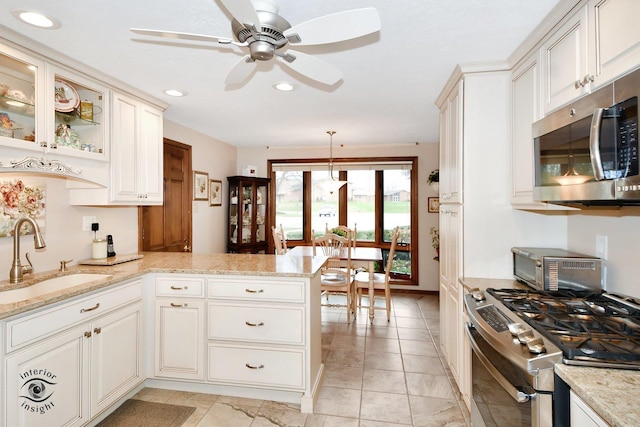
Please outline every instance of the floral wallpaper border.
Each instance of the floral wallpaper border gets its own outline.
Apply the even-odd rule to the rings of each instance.
[[[44,183],[30,183],[20,179],[12,180],[0,180],[0,237],[9,237],[13,236],[13,229],[18,218],[28,216],[36,220],[42,232],[44,232],[45,218],[45,200],[46,188]],[[21,235],[34,233],[31,227],[22,227],[20,233]]]

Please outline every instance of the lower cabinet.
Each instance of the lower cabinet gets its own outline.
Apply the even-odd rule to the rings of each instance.
[[[16,343],[17,350],[8,352],[4,358],[4,403],[2,408],[3,418],[0,424],[6,426],[69,426],[82,425],[111,405],[144,380],[142,366],[142,316],[141,285],[139,281],[130,284],[20,318],[11,318],[1,323],[8,345]],[[22,330],[38,331],[39,335],[33,342],[21,344]],[[78,314],[85,317],[81,322],[76,321]]]
[[[610,425],[605,421],[571,389],[570,396],[570,423],[571,427],[607,427]]]

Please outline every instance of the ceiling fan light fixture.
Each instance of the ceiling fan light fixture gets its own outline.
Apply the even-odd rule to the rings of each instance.
[[[46,13],[34,10],[17,9],[13,9],[11,12],[13,16],[17,19],[22,22],[39,28],[48,29],[56,29],[62,27],[59,21]]]
[[[282,81],[278,82],[273,86],[276,90],[284,92],[289,92],[293,91],[297,89],[297,85],[288,82]]]
[[[163,91],[166,95],[174,97],[181,97],[186,96],[186,92],[175,89],[167,89]]]

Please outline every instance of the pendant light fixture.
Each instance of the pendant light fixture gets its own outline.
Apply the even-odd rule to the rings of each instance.
[[[333,135],[336,134],[336,131],[330,130],[326,132],[330,137],[330,150],[329,157],[328,172],[329,176],[321,183],[322,187],[331,194],[340,189],[343,185],[347,184],[347,181],[340,181],[339,179],[335,179],[333,175],[333,170],[334,166],[333,161],[333,151],[332,153],[333,145]]]

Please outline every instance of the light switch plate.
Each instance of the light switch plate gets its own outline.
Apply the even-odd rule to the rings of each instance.
[[[83,216],[82,229],[82,231],[91,231],[91,224],[97,222],[97,220],[96,216]]]

